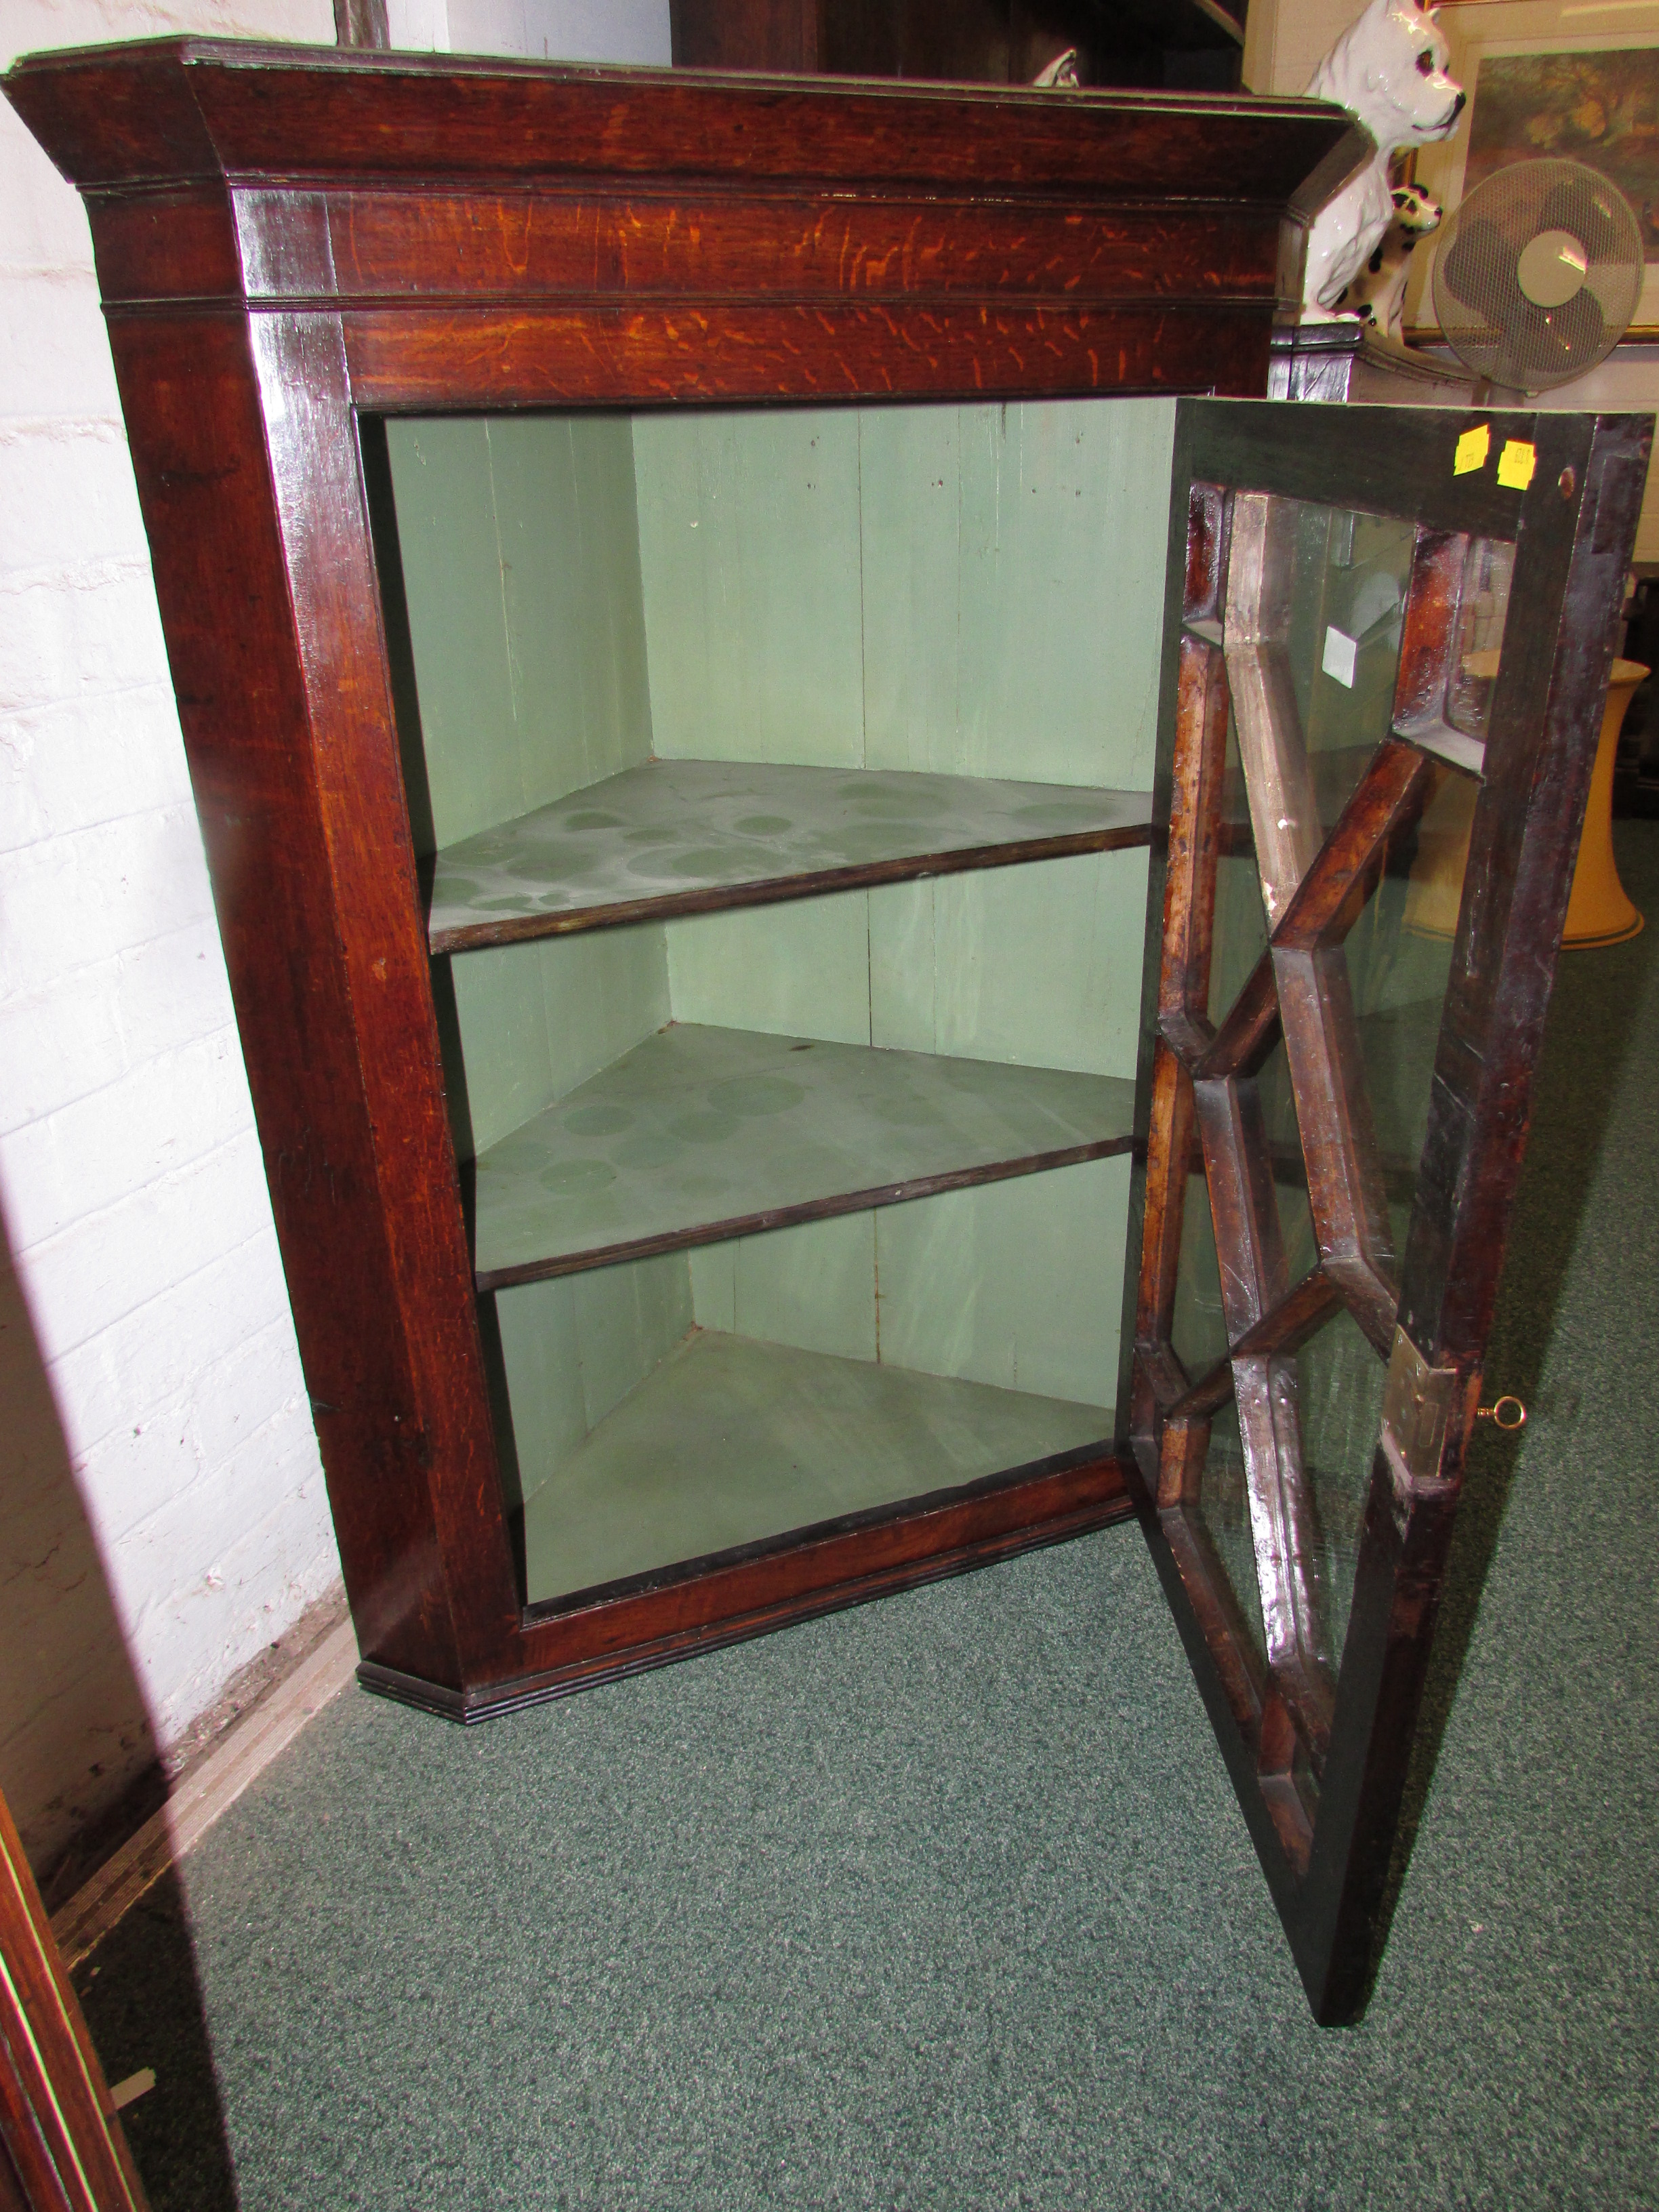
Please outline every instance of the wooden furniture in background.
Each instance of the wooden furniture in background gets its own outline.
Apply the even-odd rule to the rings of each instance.
[[[435,952],[428,931],[432,819],[399,534],[424,467],[404,416],[759,402],[1024,398],[1124,392],[1262,391],[1273,316],[1294,294],[1302,224],[1361,151],[1341,112],[1314,104],[829,87],[184,42],[26,59],[5,80],[8,96],[86,198],[180,713],[366,1684],[469,1718],[1100,1524],[1127,1509],[1110,1441],[974,1469],[972,1478],[640,1572],[538,1607],[527,1594],[514,1449],[498,1297],[477,1279],[469,1207],[501,1183],[466,1129],[469,1069],[442,1058],[476,951]],[[779,836],[753,864],[690,854],[675,898],[705,909],[1144,841],[1146,818],[1108,799],[1091,818],[906,834],[815,868]],[[946,1159],[916,1144],[799,1188],[639,1226],[630,1249],[654,1249],[1122,1149],[1128,1128],[1101,1090],[1093,1124]],[[621,942],[603,888],[556,912],[528,896],[484,938],[590,928],[589,944]],[[611,1163],[565,1154],[528,1161],[519,1194],[591,1184]],[[565,1263],[507,1241],[501,1282]],[[501,1211],[532,1243],[541,1231],[511,1191]],[[774,787],[751,798],[756,819],[790,815]],[[612,788],[601,814],[652,834]],[[591,447],[617,415],[568,416]]]
[[[102,2071],[6,1803],[0,1798],[0,2208],[20,2212],[144,2212],[146,2200]]]
[[[673,61],[682,66],[1028,84],[1059,55],[1073,49],[1083,85],[1229,92],[1238,88],[1246,11],[1212,0],[672,0]]]

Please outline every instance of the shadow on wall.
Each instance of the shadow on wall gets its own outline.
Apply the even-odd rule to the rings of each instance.
[[[56,1909],[113,1847],[163,1802],[167,1791],[146,1705],[126,1649],[16,1269],[3,1215],[0,1215],[0,1779],[49,1909]]]
[[[10,1803],[49,1911],[60,1904],[167,1795],[149,1713],[125,1642],[15,1265],[3,1215],[0,1215],[0,1790]],[[155,2091],[127,2115],[128,2132],[154,2207],[234,2208],[236,2196],[211,2061],[194,1954],[179,1887],[171,1876],[157,1886],[73,1977],[109,2080],[119,2081],[154,2057],[129,2058],[133,2046],[155,2044],[163,2013],[168,2066]],[[98,2019],[97,1981],[113,1946],[144,1943],[143,2021]]]

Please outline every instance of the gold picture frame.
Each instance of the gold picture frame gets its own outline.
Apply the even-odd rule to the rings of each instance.
[[[1642,224],[1646,267],[1642,295],[1625,342],[1659,342],[1659,0],[1442,0],[1437,18],[1451,48],[1450,72],[1469,95],[1452,137],[1417,152],[1415,180],[1451,213],[1483,175],[1531,153],[1577,159],[1601,169],[1626,191]],[[1408,343],[1434,343],[1439,337],[1431,290],[1433,239],[1415,257],[1403,315]]]

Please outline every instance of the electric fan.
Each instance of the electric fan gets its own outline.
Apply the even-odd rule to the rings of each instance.
[[[1583,374],[1607,356],[1628,327],[1640,295],[1644,275],[1643,245],[1637,218],[1624,194],[1600,172],[1570,160],[1541,159],[1506,167],[1486,178],[1462,203],[1437,240],[1431,291],[1438,323],[1448,343],[1468,368],[1495,384],[1534,394]]]

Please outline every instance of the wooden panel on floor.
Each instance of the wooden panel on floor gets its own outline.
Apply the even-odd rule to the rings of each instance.
[[[679,1024],[654,1036],[482,1155],[477,1164],[475,1264],[480,1289],[490,1289],[799,1219],[888,1205],[936,1190],[1127,1151],[1133,1119],[1133,1084],[1122,1079]]]
[[[1111,1410],[699,1331],[663,1364],[530,1498],[525,1513],[529,1601],[535,1603],[1031,1463],[1110,1437]]]

